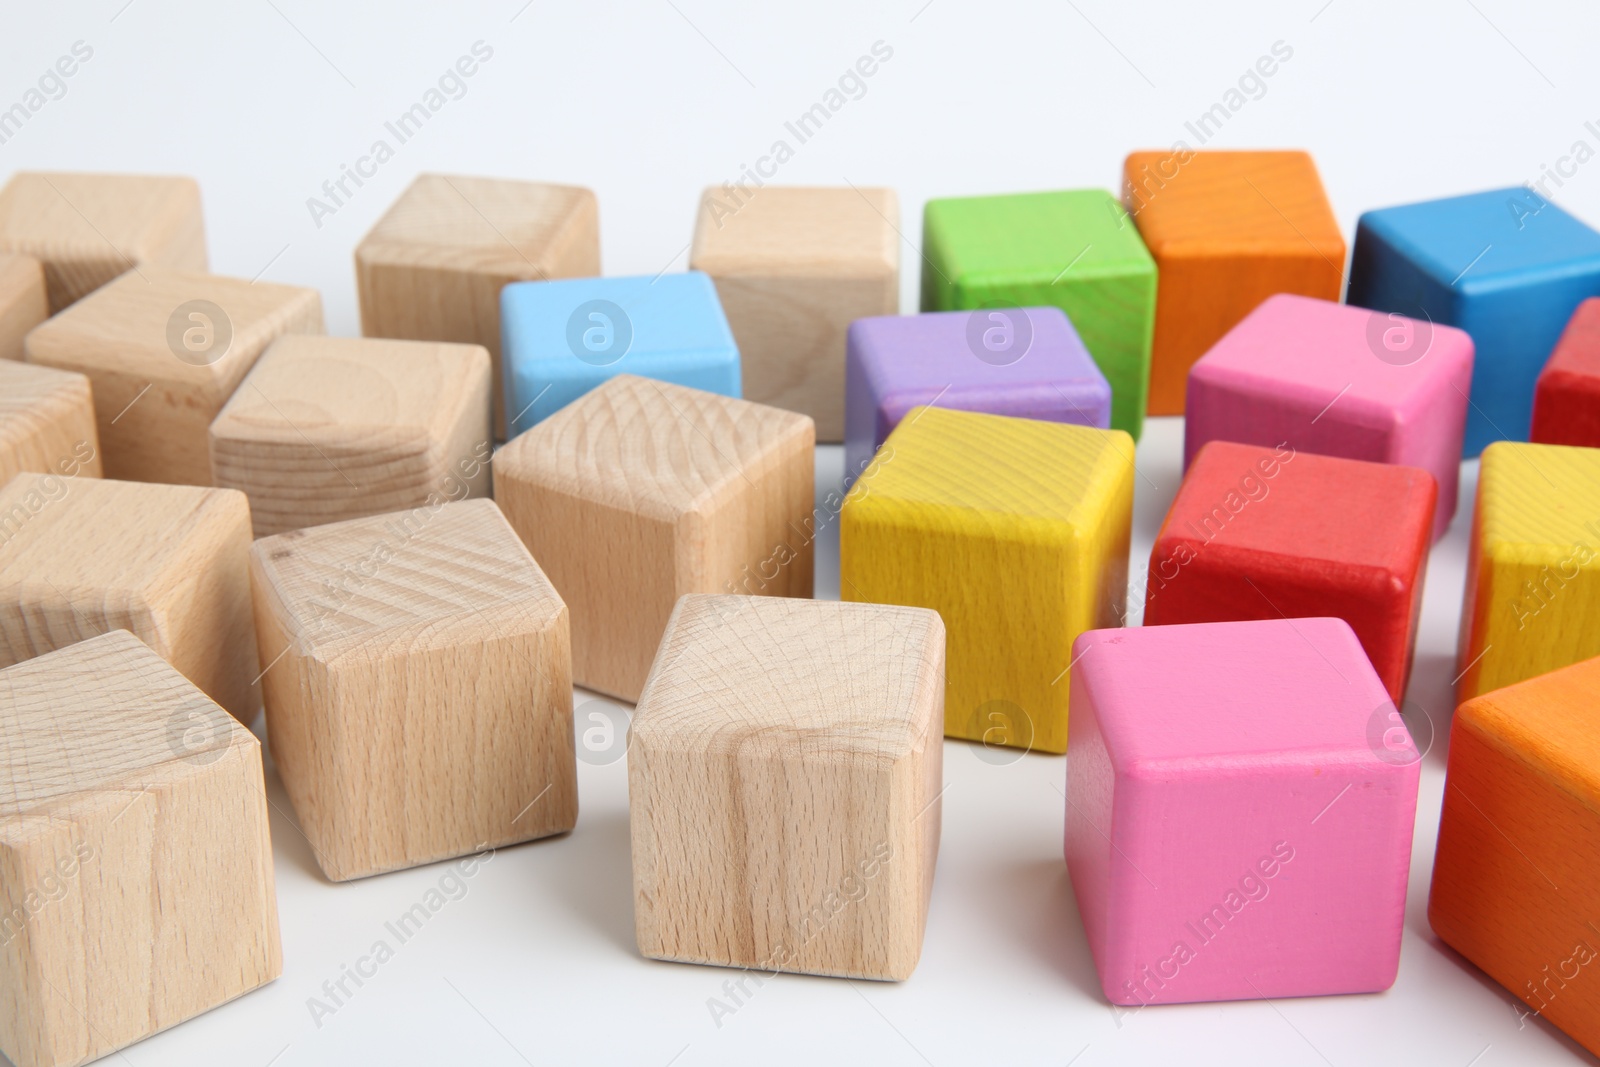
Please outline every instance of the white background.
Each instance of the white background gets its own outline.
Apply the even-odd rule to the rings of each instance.
[[[1114,188],[1125,152],[1189,139],[1183,124],[1211,107],[1278,40],[1294,53],[1211,144],[1312,149],[1346,234],[1365,208],[1536,180],[1580,139],[1600,149],[1600,70],[1592,60],[1600,17],[1590,5],[1486,0],[1116,4],[1112,0],[767,4],[677,0],[337,5],[306,1],[7,3],[0,41],[0,107],[7,107],[79,39],[95,54],[0,152],[0,172],[37,168],[190,173],[202,182],[213,270],[320,288],[333,334],[357,333],[352,248],[418,170],[576,182],[598,191],[605,272],[622,275],[683,268],[699,188],[735,177],[880,39],[894,55],[780,174],[783,183],[892,185],[902,196],[904,310],[915,310],[921,203],[930,196],[1093,186]],[[625,764],[580,767],[582,815],[572,835],[502,852],[347,1004],[317,1027],[306,1004],[445,873],[437,866],[340,886],[323,880],[269,770],[286,972],[275,984],[113,1058],[132,1065],[600,1062],[640,1064],[918,1063],[1480,1065],[1587,1062],[1587,1054],[1537,1019],[1519,1028],[1512,998],[1432,937],[1424,910],[1442,781],[1468,514],[1433,553],[1411,697],[1429,712],[1439,739],[1425,758],[1401,974],[1387,995],[1155,1008],[1118,1022],[1099,992],[1060,855],[1064,759],[1036,755],[995,767],[963,743],[947,742],[943,844],[922,965],[900,986],[783,976],[717,1027],[705,1004],[733,972],[641,960],[633,944]],[[494,55],[447,106],[319,230],[305,204],[480,39]],[[1179,480],[1181,421],[1156,419],[1140,445],[1133,570],[1138,571]],[[1588,163],[1547,193],[1578,216],[1600,222],[1600,164]],[[837,596],[837,537],[831,528],[821,541],[817,595]],[[818,450],[819,496],[839,480],[837,449]]]

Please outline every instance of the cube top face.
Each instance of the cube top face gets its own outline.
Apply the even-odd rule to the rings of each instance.
[[[580,498],[674,522],[688,514],[707,511],[731,494],[749,489],[749,477],[776,464],[800,439],[809,450],[813,437],[812,420],[803,415],[624,373],[610,379],[504,446],[494,457],[496,477],[532,481]]]
[[[618,366],[624,373],[653,357],[669,357],[683,353],[738,353],[711,279],[704,273],[692,271],[651,277],[588,278],[515,283],[502,290],[502,309],[507,348],[519,358],[580,364],[589,368]],[[589,304],[614,306],[610,321],[595,320],[587,311]],[[585,336],[587,330],[609,328],[611,332],[603,341]]]
[[[581,223],[597,210],[594,192],[581,187],[473,177],[424,174],[417,177],[363,239],[355,255],[363,263],[463,271],[479,271],[520,278],[545,277],[557,272],[558,250]]]
[[[831,278],[876,277],[899,271],[899,237],[891,220],[898,219],[898,200],[893,190],[881,188],[767,187],[745,192],[749,199],[731,202],[725,190],[709,186],[703,194],[697,219],[691,258],[695,268],[721,278],[748,275],[793,277],[822,276]]]
[[[1600,817],[1600,738],[1589,710],[1600,695],[1600,657],[1588,659],[1484,694],[1463,703],[1457,713],[1457,723],[1489,739],[1509,757],[1529,764],[1558,788],[1568,793]]]
[[[1040,284],[1129,275],[1154,277],[1155,265],[1141,238],[1114,197],[1104,190],[1078,190],[930,200],[925,207],[925,227],[952,285],[979,296],[986,287]]]
[[[1483,451],[1478,482],[1477,533],[1481,550],[1495,559],[1566,566],[1576,546],[1600,547],[1600,449],[1510,442],[1496,442]]]

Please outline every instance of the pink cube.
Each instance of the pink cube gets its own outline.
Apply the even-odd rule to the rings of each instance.
[[[1088,631],[1075,641],[1071,674],[1065,855],[1088,940],[1105,994],[1114,1004],[1133,1005],[1372,992],[1389,988],[1397,974],[1418,782],[1418,753],[1351,628],[1338,618],[1309,618]]]
[[[1206,442],[1216,439],[1267,446],[1289,445],[1298,451],[1423,468],[1434,475],[1439,491],[1432,540],[1442,537],[1455,513],[1474,352],[1472,338],[1458,328],[1311,298],[1282,294],[1268,298],[1221,339],[1191,369],[1188,381],[1185,453],[1186,467]]]

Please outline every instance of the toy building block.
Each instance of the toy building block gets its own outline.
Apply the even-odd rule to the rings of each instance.
[[[209,270],[199,186],[192,178],[133,175],[19,172],[0,191],[0,251],[28,254],[43,264],[52,316],[130,269],[143,272],[152,267],[202,273]]]
[[[355,253],[362,331],[365,336],[477,344],[486,348],[491,355],[494,427],[498,439],[507,436],[507,414],[501,396],[501,290],[510,282],[599,275],[600,269],[597,198],[588,188],[521,181],[427,174],[419,175],[362,240]]]
[[[1473,361],[1473,342],[1461,330],[1311,298],[1281,294],[1269,297],[1214,345],[1190,371],[1185,429],[1186,467],[1207,442],[1220,440],[1275,447],[1284,444],[1295,451],[1420,468],[1432,474],[1439,490],[1431,539],[1443,537],[1457,509],[1460,461]]]
[[[911,409],[851,489],[842,508],[840,561],[842,599],[930,608],[939,611],[949,632],[945,735],[997,745],[1059,753],[1066,750],[1070,643],[1084,630],[1117,624],[1125,603],[1133,489],[1133,444],[1126,432],[926,407]]]
[[[881,980],[905,980],[919,960],[940,837],[942,779],[943,625],[935,612],[898,607],[757,597],[690,595],[675,608],[632,723],[629,782],[637,939],[641,953],[654,959]]]
[[[1068,191],[932,200],[925,207],[921,306],[923,311],[1000,309],[1052,305],[1064,311],[1112,388],[1111,427],[1139,437],[1147,404],[1153,326],[1157,309],[1156,265],[1134,225],[1110,193],[1099,190]]]
[[[504,385],[511,436],[521,433],[617,374],[633,374],[737,398],[741,396],[740,356],[711,280],[701,272],[683,274],[520,283],[506,287],[502,294]]]
[[[1592,658],[1471,699],[1457,709],[1451,730],[1448,765],[1428,910],[1430,924],[1439,937],[1529,1006],[1520,1016],[1544,1017],[1594,1054],[1600,1054],[1600,988],[1587,978],[1600,952],[1593,916],[1600,912],[1600,740],[1593,711],[1600,700],[1600,658]]]
[[[1347,303],[1461,328],[1473,338],[1476,354],[1463,455],[1473,458],[1492,440],[1527,440],[1536,380],[1570,317],[1583,299],[1600,295],[1600,234],[1525,186],[1366,212],[1358,219]]]
[[[251,573],[270,748],[321,870],[337,882],[566,832],[576,824],[577,801],[568,616],[563,602],[491,500],[467,500],[299,530],[261,539],[251,549]]]
[[[812,416],[820,442],[841,442],[845,432],[845,332],[853,321],[870,316],[893,315],[899,311],[899,202],[893,190],[880,188],[804,188],[764,186],[758,189],[706,189],[700,203],[689,266],[712,277],[742,358],[743,395],[748,399]]]
[[[211,485],[208,427],[269,343],[282,334],[323,332],[321,298],[315,290],[208,275],[173,272],[148,267],[119,277],[34,330],[25,340],[28,361],[85,374],[92,382],[105,474],[111,478],[193,485]]]
[[[863,472],[879,446],[912,407],[925,405],[1108,428],[1113,393],[1065,314],[1055,307],[1003,308],[862,319],[852,324],[848,332],[845,449],[847,481],[851,482]]]
[[[114,631],[0,671],[0,879],[0,1051],[17,1067],[67,1067],[106,1055],[273,981],[282,969],[269,824],[259,741],[134,636]]]
[[[247,499],[236,491],[23,473],[0,489],[0,668],[117,628],[132,631],[206,694],[248,724],[259,706],[251,685],[257,672],[248,575],[250,523]]]
[[[1421,469],[1299,453],[1289,446],[1270,448],[1219,441],[1205,445],[1186,475],[1152,548],[1143,624],[1201,623],[1327,616],[1341,618],[1352,627],[1394,702],[1403,700],[1413,656],[1437,492],[1432,476]]]
[[[0,361],[0,487],[20,472],[27,471],[71,477],[78,475],[100,477],[102,468],[98,447],[95,418],[89,380],[82,375],[14,361]],[[8,533],[0,516],[0,538]]]
[[[1194,151],[1186,148],[1173,152],[1147,151],[1130,153],[1124,164],[1124,202],[1157,265],[1160,277],[1150,375],[1150,415],[1184,414],[1188,372],[1196,360],[1268,296],[1282,292],[1338,301],[1342,288],[1346,246],[1310,154],[1298,151]]]
[[[243,490],[249,498],[256,536],[418,507],[431,502],[489,495],[491,362],[482,346],[373,339],[285,336],[272,343],[209,429],[214,484]]]
[[[1458,701],[1464,700],[1600,654],[1600,449],[1504,442],[1491,445],[1482,453],[1467,570],[1458,659]]]
[[[0,360],[22,360],[24,355],[23,339],[27,332],[48,317],[49,310],[43,271],[39,261],[29,256],[0,252]]]
[[[1581,303],[1569,322],[1536,383],[1529,440],[1539,443],[1600,448],[1600,298],[1588,298]]]
[[[817,516],[814,510],[814,429],[808,416],[625,374],[612,379],[501,448],[492,461],[496,496],[510,522],[572,609],[573,680],[583,687],[630,701],[637,700],[677,598],[690,593],[743,593],[810,598]]]
[[[1350,627],[1338,619],[1304,618],[1105,630],[1084,634],[1075,643],[1064,852],[1102,990],[1113,1004],[1130,1005],[1380,992],[1393,984],[1398,968],[1421,758]]]

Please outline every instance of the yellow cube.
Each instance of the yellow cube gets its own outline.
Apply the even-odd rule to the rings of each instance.
[[[1458,664],[1459,702],[1600,654],[1600,449],[1497,441],[1482,452],[1469,557]]]
[[[913,409],[888,438],[846,497],[841,522],[841,590],[843,599],[930,608],[939,611],[947,630],[946,736],[1059,753],[1066,751],[1070,650],[1081,631],[1119,625],[1126,595],[1133,489],[1133,441],[1125,432],[928,407]]]

